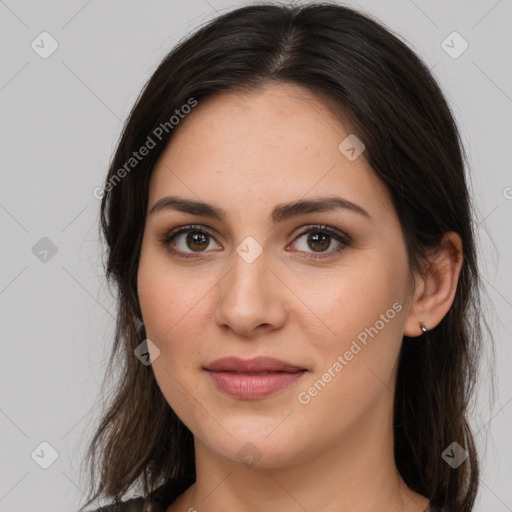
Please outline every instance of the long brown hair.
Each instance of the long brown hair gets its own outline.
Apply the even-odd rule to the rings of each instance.
[[[329,105],[332,112],[348,123],[366,147],[364,155],[377,176],[387,186],[403,229],[411,271],[419,271],[427,249],[438,247],[444,233],[455,230],[463,242],[463,263],[453,304],[441,323],[419,342],[404,338],[400,352],[394,407],[395,462],[407,486],[430,499],[432,505],[462,512],[472,511],[479,483],[479,462],[467,415],[477,375],[482,344],[479,279],[472,208],[465,172],[467,160],[458,129],[445,98],[428,68],[400,38],[369,16],[339,4],[325,3],[301,6],[265,4],[239,8],[216,18],[177,45],[164,59],[148,81],[127,119],[109,169],[101,204],[101,228],[106,244],[106,278],[117,287],[117,323],[108,371],[118,370],[114,391],[88,448],[91,490],[87,504],[101,496],[117,501],[138,485],[146,495],[169,480],[186,489],[195,479],[193,435],[170,408],[159,388],[151,367],[140,363],[133,352],[145,338],[136,286],[138,265],[148,199],[148,185],[152,169],[184,115],[203,100],[221,90],[236,89],[249,92],[271,83],[290,83],[306,87]],[[455,469],[444,461],[441,453],[454,441],[467,450],[468,459]],[[133,162],[133,152],[152,145],[146,156]]]

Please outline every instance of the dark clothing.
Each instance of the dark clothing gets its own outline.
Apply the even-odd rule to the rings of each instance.
[[[121,501],[89,511],[83,512],[164,512],[169,505],[175,501],[177,497],[185,491],[194,482],[181,482],[171,481],[157,488],[146,498],[142,497],[134,498],[125,501]]]

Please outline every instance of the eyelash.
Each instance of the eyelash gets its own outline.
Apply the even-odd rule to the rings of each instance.
[[[345,236],[340,232],[326,225],[313,225],[308,227],[297,235],[294,241],[306,234],[313,231],[323,234],[327,234],[342,244],[339,248],[323,253],[312,253],[305,257],[313,260],[332,257],[333,253],[338,254],[352,243],[349,237]],[[197,232],[205,235],[214,238],[210,232],[199,225],[186,225],[174,229],[166,233],[160,238],[160,242],[165,246],[167,250],[175,256],[188,259],[201,257],[201,253],[186,253],[179,251],[170,248],[170,244],[179,234],[189,232]]]

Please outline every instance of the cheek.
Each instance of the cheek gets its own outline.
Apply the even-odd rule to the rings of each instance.
[[[198,360],[201,348],[196,340],[201,340],[200,336],[194,330],[197,323],[190,321],[192,307],[198,299],[194,300],[194,292],[190,298],[183,290],[198,289],[195,287],[181,288],[168,269],[160,268],[157,259],[141,258],[138,275],[138,294],[147,337],[160,349],[159,355],[151,364],[158,385],[166,400],[180,418],[188,425],[189,419],[202,414],[199,410],[195,410],[194,403],[190,396],[195,394],[197,381],[194,377],[197,368],[192,367],[192,362]]]
[[[350,262],[324,275],[316,273],[313,281],[301,276],[294,285],[294,291],[308,307],[309,313],[302,316],[304,322],[308,324],[310,333],[313,327],[320,335],[323,344],[339,343],[356,336],[366,328],[372,326],[384,315],[384,320],[394,320],[385,323],[387,331],[393,323],[400,331],[402,315],[397,311],[404,308],[405,293],[407,281],[407,273],[401,262],[393,262],[391,258],[386,260],[380,254],[371,259],[367,258],[359,264]],[[395,302],[402,306],[393,308]]]
[[[196,324],[189,319],[200,310],[201,300],[208,288],[208,280],[198,279],[191,280],[191,277],[175,266],[170,265],[168,258],[154,247],[148,246],[142,250],[137,279],[138,297],[148,337],[153,336],[158,345],[165,345],[175,337],[177,332],[186,324],[188,330]]]
[[[305,287],[297,293],[302,293],[321,322],[314,317],[314,324],[304,319],[303,331],[309,333],[309,344],[314,346],[314,350],[319,356],[314,378],[329,371],[339,376],[331,389],[338,388],[332,399],[352,403],[354,396],[377,391],[372,388],[392,381],[393,370],[401,344],[404,320],[406,310],[405,297],[408,275],[405,252],[385,250],[375,252],[374,257],[356,258],[345,266],[331,279],[323,278],[317,281],[321,289],[307,295]],[[343,357],[341,364],[337,356]],[[343,368],[338,365],[333,368],[337,361]],[[329,374],[324,378],[329,381]]]
[[[161,280],[150,278],[140,280],[142,286],[139,289],[139,298],[147,337],[157,345],[165,359],[171,363],[175,360],[187,361],[188,355],[195,350],[194,340],[200,339],[194,331],[199,322],[191,321],[193,314],[197,315],[198,306],[194,307],[197,301],[187,297],[185,293],[176,293],[176,284],[168,286]],[[177,340],[187,339],[187,343],[178,343]]]
[[[190,275],[170,266],[168,260],[151,247],[141,255],[137,280],[139,300],[147,337],[160,349],[160,355],[153,364],[154,373],[163,391],[168,389],[170,394],[175,395],[181,383],[185,384],[188,391],[193,392],[197,381],[198,361],[202,360],[201,354],[204,347],[200,344],[204,337],[204,329],[212,315],[207,309],[208,299],[207,293],[213,284],[206,276],[192,279]]]
[[[178,357],[179,346],[171,347],[173,339],[179,326],[179,319],[181,315],[182,305],[173,291],[174,287],[168,285],[167,279],[157,278],[166,276],[153,264],[151,258],[141,258],[138,275],[138,295],[147,338],[159,348],[159,355],[151,364],[157,381],[162,391],[167,398],[165,390],[169,389],[173,390],[176,386],[174,379],[175,373],[173,362],[174,358]],[[185,354],[180,354],[181,360],[186,361]]]
[[[340,429],[347,428],[368,411],[374,410],[378,405],[392,399],[392,391],[394,384],[394,373],[402,339],[402,329],[405,307],[385,285],[377,286],[374,280],[363,280],[362,276],[358,282],[359,288],[350,290],[349,284],[354,281],[348,280],[345,292],[330,293],[330,297],[337,297],[330,304],[330,309],[325,308],[325,321],[335,333],[327,337],[311,336],[308,343],[310,348],[317,356],[314,372],[299,390],[299,409],[311,418],[329,418],[324,427],[326,436],[336,436]],[[367,284],[372,293],[364,293]]]

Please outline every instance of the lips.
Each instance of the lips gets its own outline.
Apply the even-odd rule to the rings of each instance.
[[[261,373],[265,372],[269,373],[278,372],[286,372],[290,373],[305,370],[305,369],[277,359],[269,357],[260,356],[249,360],[245,360],[235,357],[228,357],[215,360],[204,368],[211,371],[218,371],[242,373]]]
[[[245,360],[235,357],[227,357],[216,360],[209,364],[205,368],[219,391],[232,397],[243,399],[254,399],[263,398],[291,384],[300,378],[308,370],[274,358],[261,356],[249,360]]]

